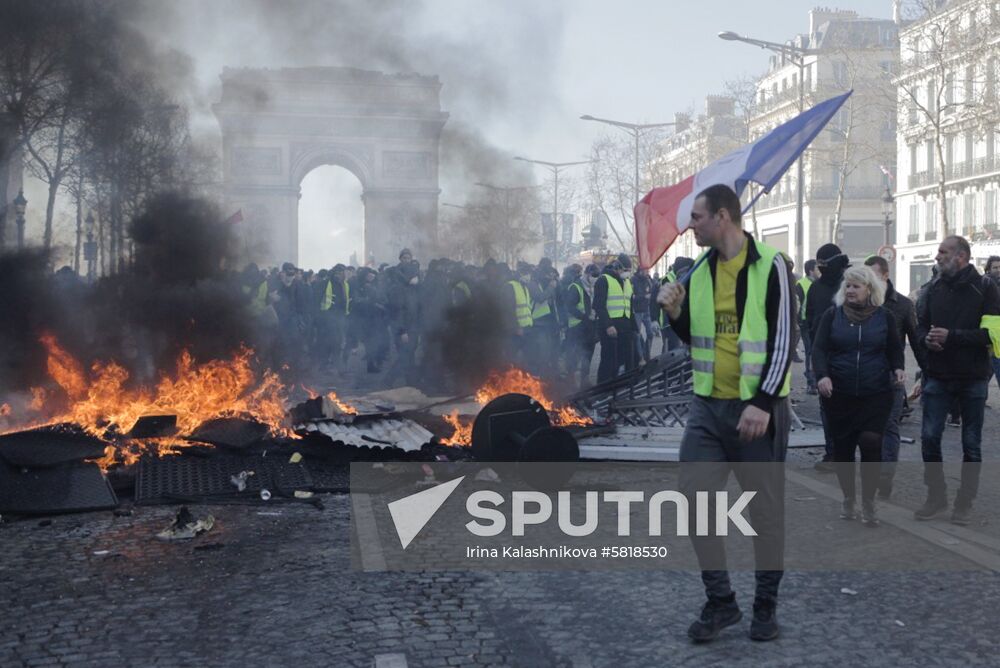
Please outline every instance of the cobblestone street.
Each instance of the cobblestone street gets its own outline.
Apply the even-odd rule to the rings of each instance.
[[[885,572],[787,572],[779,606],[782,637],[775,642],[758,644],[746,638],[752,600],[752,573],[737,573],[734,582],[745,620],[708,645],[691,645],[684,632],[704,601],[699,577],[689,572],[601,573],[497,573],[475,572],[363,573],[350,570],[350,500],[345,496],[327,496],[324,511],[302,505],[192,507],[216,516],[214,530],[188,542],[163,543],[153,537],[174,515],[176,507],[136,507],[132,516],[97,513],[15,521],[0,525],[0,581],[4,595],[5,622],[0,630],[0,665],[193,666],[295,665],[302,666],[564,666],[569,667],[699,665],[997,665],[1000,648],[993,608],[1000,589],[996,570],[979,564],[961,572]],[[817,450],[795,451],[791,455],[788,499],[804,494],[802,484],[825,486],[811,503],[788,502],[789,523],[799,532],[825,531],[837,512],[835,479],[811,471]],[[993,520],[985,511],[1000,500],[983,496],[972,531],[987,563],[1000,563]],[[994,387],[984,440],[985,459],[996,458],[1000,400]],[[910,510],[920,502],[921,488],[901,489],[893,503]],[[903,426],[903,435],[919,437],[919,407]],[[815,398],[796,395],[799,415],[809,420]],[[946,434],[946,459],[956,457],[958,429]],[[919,460],[919,444],[904,445],[903,458]],[[947,550],[913,535],[920,549]],[[903,522],[883,530],[917,531]]]

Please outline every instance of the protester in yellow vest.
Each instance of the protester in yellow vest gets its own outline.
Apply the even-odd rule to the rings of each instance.
[[[771,640],[778,636],[776,609],[778,589],[783,572],[784,492],[783,467],[741,464],[747,462],[784,462],[791,419],[788,400],[792,331],[796,324],[791,272],[777,250],[757,242],[743,230],[740,199],[728,185],[713,185],[699,194],[693,204],[690,224],[699,246],[708,247],[703,261],[692,273],[688,290],[679,281],[661,286],[658,301],[667,312],[676,334],[691,346],[694,390],[680,447],[681,490],[693,500],[697,491],[724,490],[732,462],[741,462],[736,475],[743,487],[756,493],[747,508],[755,531],[756,591],[750,634],[755,640]],[[724,628],[742,619],[727,573],[723,539],[717,535],[699,536],[691,532],[708,598],[699,619],[689,627],[689,636],[699,643],[713,639]]]
[[[528,285],[531,281],[532,267],[525,262],[517,262],[516,277],[508,281],[509,288],[504,293],[510,320],[509,330],[512,334],[510,342],[511,361],[524,363],[524,357],[526,353],[526,340],[533,325],[533,315],[534,305],[531,299]]]
[[[626,371],[634,368],[635,327],[633,317],[631,270],[631,260],[626,254],[620,254],[617,259],[609,263],[595,285],[593,302],[601,348],[597,379],[598,384],[611,380],[618,375],[620,367],[625,366]]]

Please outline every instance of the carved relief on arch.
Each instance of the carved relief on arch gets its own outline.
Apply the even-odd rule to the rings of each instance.
[[[312,169],[327,164],[337,165],[349,170],[361,181],[363,187],[370,187],[373,181],[374,150],[371,145],[358,143],[338,144],[292,143],[289,148],[290,154],[290,174],[293,185],[297,185]]]

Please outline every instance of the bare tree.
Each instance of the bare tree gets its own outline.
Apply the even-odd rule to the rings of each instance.
[[[661,144],[666,134],[663,130],[649,129],[639,134],[639,171],[640,179],[637,189],[635,181],[636,150],[634,141],[631,136],[623,133],[611,133],[600,136],[592,145],[590,158],[593,162],[587,166],[587,188],[593,208],[602,211],[609,221],[612,231],[622,250],[629,253],[636,253],[634,230],[634,206],[652,187],[665,185],[654,172],[661,152]]]
[[[933,161],[929,161],[927,179],[935,179],[939,201],[938,238],[955,231],[956,221],[950,220],[947,183],[955,167],[948,146],[960,132],[981,136],[996,131],[998,112],[996,91],[995,48],[987,37],[988,25],[998,18],[993,4],[972,0],[962,3],[943,3],[938,0],[910,0],[904,9],[907,18],[915,22],[909,48],[902,50],[910,74],[898,79],[899,105],[905,110],[912,126],[918,122],[923,126],[922,139],[930,143]]]
[[[757,139],[753,134],[753,120],[760,112],[757,84],[757,79],[749,76],[744,76],[724,82],[723,87],[724,95],[733,99],[735,113],[740,122],[739,138],[745,145]],[[759,227],[756,212],[756,203],[751,207],[750,214],[753,236],[759,239]],[[759,186],[751,182],[748,187],[749,191],[748,195],[750,200],[754,202]]]

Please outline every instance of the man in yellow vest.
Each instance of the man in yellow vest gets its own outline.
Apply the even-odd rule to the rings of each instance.
[[[528,350],[528,342],[531,338],[534,306],[529,290],[533,269],[529,264],[518,261],[515,274],[507,283],[507,287],[503,294],[508,316],[508,330],[511,334],[510,341],[510,359],[511,363],[524,365]]]
[[[756,592],[750,636],[757,641],[777,638],[776,604],[779,584],[783,573],[784,531],[784,463],[789,431],[789,373],[795,316],[791,274],[779,251],[756,241],[742,229],[740,198],[726,185],[714,185],[701,192],[694,201],[690,222],[699,246],[708,247],[706,260],[692,273],[687,291],[679,281],[661,286],[658,302],[666,310],[676,334],[691,347],[694,391],[680,448],[681,488],[690,500],[693,526],[696,492],[708,491],[710,500],[716,499],[712,492],[725,489],[731,467],[744,490],[756,492],[749,505],[750,522],[757,535],[753,538],[756,567]],[[696,642],[708,641],[742,618],[728,577],[723,539],[719,535],[697,536],[691,533],[708,599],[698,620],[689,627],[688,636]]]
[[[625,254],[620,254],[617,258],[608,264],[595,285],[593,303],[601,349],[597,378],[598,385],[617,377],[622,364],[628,370],[634,367],[635,328],[633,318],[633,289],[631,279],[631,259]]]

